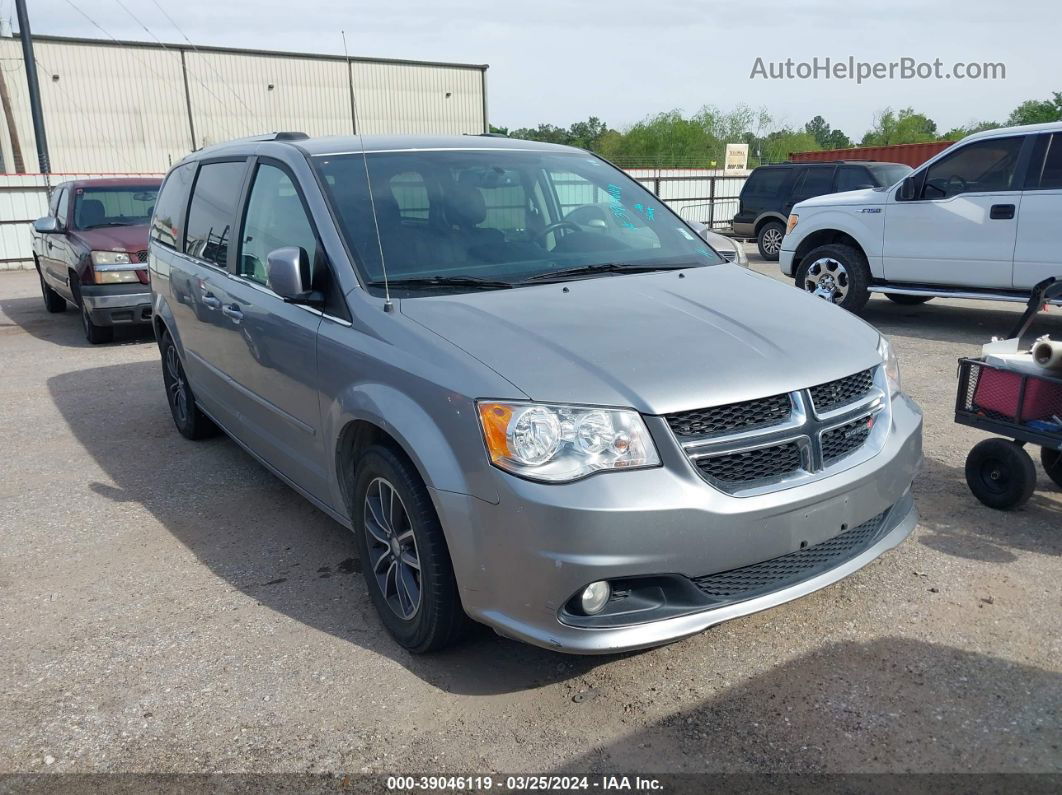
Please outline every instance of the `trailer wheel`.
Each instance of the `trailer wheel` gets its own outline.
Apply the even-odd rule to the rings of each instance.
[[[1062,451],[1045,447],[1041,447],[1041,462],[1046,472],[1053,482],[1062,488]]]
[[[970,452],[966,460],[965,473],[968,486],[977,499],[987,506],[999,510],[1013,510],[1025,504],[1034,492],[1037,476],[1035,466],[1031,457],[1025,449],[1015,442],[999,438],[993,438],[978,443]]]

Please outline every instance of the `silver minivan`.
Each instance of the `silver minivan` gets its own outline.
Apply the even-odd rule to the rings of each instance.
[[[473,618],[504,635],[567,653],[604,653],[665,643],[817,590],[859,569],[907,537],[917,521],[910,488],[921,461],[921,412],[902,389],[890,343],[869,325],[834,306],[722,259],[694,230],[637,182],[591,153],[567,147],[491,137],[354,137],[311,139],[299,133],[279,133],[205,149],[176,164],[165,180],[153,217],[149,257],[154,317],[166,393],[178,431],[195,440],[220,428],[299,493],[354,532],[369,593],[384,624],[402,646],[419,653],[451,644]]]

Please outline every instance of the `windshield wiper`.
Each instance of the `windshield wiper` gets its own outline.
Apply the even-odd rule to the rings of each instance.
[[[514,284],[508,281],[487,279],[470,276],[434,276],[432,277],[414,277],[389,279],[387,284],[392,287],[468,287],[479,289],[504,289],[513,288]],[[382,279],[368,282],[368,286],[381,288],[385,287],[385,283]]]
[[[560,281],[583,276],[604,273],[640,273],[684,269],[698,266],[694,263],[664,264],[610,263],[598,263],[590,265],[579,266],[541,273],[524,279],[521,283]]]
[[[133,221],[117,222],[119,221],[109,221],[81,228],[87,230],[106,227],[120,227],[138,225],[139,222]]]

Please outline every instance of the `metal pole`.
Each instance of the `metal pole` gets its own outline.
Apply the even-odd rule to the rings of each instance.
[[[16,9],[22,46],[32,118],[34,129],[39,167],[41,174],[50,174],[51,170],[41,102],[37,72],[32,40],[25,0],[15,0]]]

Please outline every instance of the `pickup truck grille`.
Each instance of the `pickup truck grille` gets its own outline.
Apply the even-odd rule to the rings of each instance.
[[[879,366],[803,390],[758,399],[666,415],[665,420],[699,474],[712,486],[739,497],[766,492],[813,480],[866,459],[880,451],[889,423],[876,432],[881,413],[890,411],[886,388]]]

